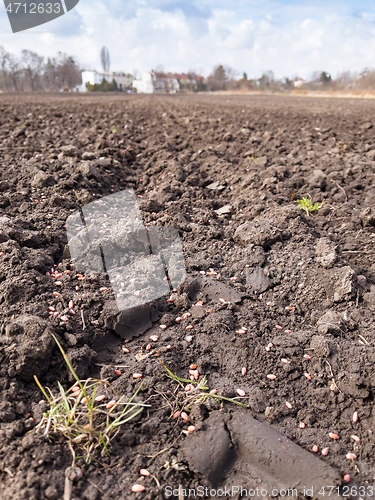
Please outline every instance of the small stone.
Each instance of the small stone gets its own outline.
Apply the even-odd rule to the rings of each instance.
[[[232,207],[230,205],[226,205],[214,211],[219,215],[230,214],[232,211]]]
[[[110,158],[100,157],[96,162],[98,166],[106,167],[111,165],[111,160]]]
[[[318,357],[328,357],[330,353],[329,343],[328,342],[326,338],[322,335],[315,335],[311,337],[310,348],[314,350],[314,355]]]
[[[96,154],[93,152],[84,152],[82,155],[82,159],[85,160],[95,160],[96,158]]]
[[[343,316],[339,313],[330,310],[325,313],[317,322],[318,332],[321,334],[328,334],[326,333],[338,334],[346,330],[345,323]]]
[[[324,268],[331,268],[335,261],[337,256],[336,251],[336,246],[328,237],[319,239],[315,248],[317,262]]]
[[[350,266],[345,266],[340,269],[338,279],[336,283],[335,290],[333,298],[334,302],[340,302],[344,300],[348,300],[353,297],[355,289],[354,283],[356,279],[356,274]]]
[[[360,216],[362,223],[362,225],[366,227],[369,226],[375,226],[375,212],[374,208],[370,207],[366,207],[361,213]]]
[[[255,291],[261,293],[267,290],[270,285],[271,285],[271,281],[264,273],[263,269],[259,265],[252,273],[247,275],[246,278],[246,284],[250,285]]]
[[[35,175],[31,184],[34,187],[40,188],[54,185],[55,184],[55,180],[53,176],[46,173],[42,171],[38,171]]]
[[[375,309],[375,286],[371,286],[370,291],[369,293],[365,293],[363,296],[363,298],[370,310],[374,311]]]
[[[221,190],[225,188],[225,186],[220,184],[218,181],[216,181],[206,186],[207,189],[212,190]]]
[[[78,155],[78,151],[76,147],[72,145],[65,145],[67,146],[62,146],[61,151],[62,156],[65,157],[74,157]]]

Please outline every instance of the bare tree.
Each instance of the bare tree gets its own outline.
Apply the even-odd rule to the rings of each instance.
[[[341,89],[349,89],[354,88],[357,78],[357,77],[356,73],[349,71],[343,71],[342,73],[338,74],[337,79],[336,77],[335,82],[336,88]]]
[[[15,90],[20,90],[20,85],[19,87],[20,79],[20,78],[22,74],[22,70],[21,65],[17,58],[9,53],[8,58],[8,70],[7,72]]]
[[[357,77],[356,86],[360,89],[365,90],[370,89],[374,89],[375,87],[375,69],[366,67],[362,72],[360,72],[358,79]]]
[[[239,74],[239,72],[233,68],[227,65],[224,66],[224,67],[227,80],[235,80]]]
[[[239,82],[238,84],[237,78],[239,74],[239,72],[233,68],[227,65],[225,66],[224,66],[226,78],[225,89],[230,90],[235,90],[239,88]]]
[[[65,54],[59,52],[59,56],[55,58],[48,58],[47,62],[44,66],[43,77],[43,87],[48,90],[66,88],[70,89],[75,85],[82,83],[81,72],[74,58]]]
[[[1,45],[0,47],[0,64],[1,74],[3,81],[3,85],[5,89],[6,91],[7,89],[7,68],[9,61],[9,55]]]
[[[103,46],[100,53],[101,58],[101,62],[104,74],[105,73],[109,73],[110,63],[110,57],[108,49],[104,46]]]
[[[81,77],[81,73],[75,61],[72,57],[65,54],[59,53],[60,57],[57,67],[57,73],[61,88],[62,87],[66,86],[70,88],[76,84],[80,84],[82,81]]]
[[[24,63],[24,71],[26,80],[28,80],[33,91],[37,88],[38,81],[43,69],[43,63],[44,57],[40,56],[36,53],[28,50],[22,50],[22,60]]]
[[[56,66],[56,59],[54,58],[48,58],[46,63],[44,67],[43,76],[43,85],[46,90],[51,90],[58,87],[57,75]]]
[[[224,65],[219,65],[214,68],[214,72],[207,78],[207,86],[208,90],[215,91],[220,90],[224,90],[227,79],[226,72],[223,66]]]

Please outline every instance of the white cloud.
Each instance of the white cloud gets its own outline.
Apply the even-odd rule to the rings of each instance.
[[[181,72],[201,67],[206,75],[212,70],[213,66],[220,63],[229,65],[241,72],[246,71],[249,77],[260,77],[262,72],[272,69],[277,77],[298,75],[307,78],[314,71],[326,70],[333,74],[348,69],[359,71],[365,67],[374,65],[373,55],[375,50],[375,11],[371,4],[357,2],[355,12],[350,2],[322,1],[312,4],[306,1],[297,5],[274,0],[261,1],[249,0],[230,3],[221,1],[205,0],[200,2],[171,0],[139,0],[126,6],[122,0],[93,0],[87,1],[81,0],[77,7],[67,15],[31,31],[17,34],[4,34],[10,27],[4,9],[0,13],[0,43],[6,50],[19,54],[24,47],[46,56],[54,56],[60,51],[75,56],[83,67],[100,69],[100,49],[104,44],[109,48],[111,59],[111,69],[130,72],[136,68],[141,71],[154,68],[161,63],[165,70]]]

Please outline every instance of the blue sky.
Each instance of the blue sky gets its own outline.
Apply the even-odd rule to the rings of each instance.
[[[18,56],[24,47],[47,57],[56,55],[59,50],[74,56],[83,68],[100,70],[100,48],[104,45],[108,47],[111,58],[111,71],[140,72],[160,67],[167,71],[182,72],[192,70],[208,75],[217,63],[230,66],[241,74],[246,71],[249,77],[259,78],[264,71],[273,70],[277,78],[298,76],[309,78],[314,71],[328,71],[334,76],[345,70],[360,71],[365,67],[375,67],[375,2],[364,0],[317,0],[312,1],[290,0],[133,0],[128,2],[123,0],[81,0],[76,8],[60,18],[31,30],[15,34],[11,33],[4,5],[0,3],[0,46]]]

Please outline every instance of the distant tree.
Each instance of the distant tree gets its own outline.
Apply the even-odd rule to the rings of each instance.
[[[32,90],[36,90],[39,82],[39,79],[43,69],[43,63],[44,57],[40,56],[36,53],[28,50],[22,50],[22,60],[24,64],[23,70],[25,75],[25,79],[28,80]]]
[[[340,89],[349,89],[354,88],[356,84],[357,76],[356,74],[349,71],[344,71],[340,74],[338,74],[337,78],[334,80],[335,88]]]
[[[225,75],[226,81],[232,80],[237,78],[239,72],[230,66],[226,65],[225,67],[224,65]]]
[[[82,83],[81,72],[77,64],[71,56],[59,52],[58,58],[48,58],[47,62],[44,66],[43,81],[44,88],[48,90],[59,89],[66,87],[72,88],[73,86]]]
[[[8,88],[8,79],[7,68],[9,60],[9,53],[7,53],[5,49],[1,46],[0,47],[0,67],[1,75],[3,82],[3,87],[6,91]]]
[[[20,63],[18,59],[14,56],[10,54],[9,53],[8,60],[8,74],[11,81],[13,85],[15,91],[20,90],[21,90],[20,81],[22,73],[22,68]]]
[[[114,78],[109,86],[109,91],[116,91],[118,90],[118,86],[116,81],[115,80]]]
[[[246,72],[243,72],[243,79],[246,80],[248,79],[247,74]]]
[[[48,58],[46,63],[44,67],[43,78],[43,84],[46,89],[49,90],[56,88],[57,84],[57,76],[55,60],[54,58]]]
[[[262,74],[261,78],[258,79],[258,85],[261,90],[265,90],[269,88],[274,82],[274,73],[270,70],[269,70]]]
[[[201,78],[197,78],[197,84],[196,88],[198,92],[206,91],[207,89],[207,85],[204,80],[203,77],[199,77]]]
[[[66,86],[71,87],[77,84],[81,84],[81,73],[76,62],[72,57],[65,54],[61,54],[59,51],[59,57],[58,64],[56,69],[58,78],[62,87]]]
[[[361,89],[363,90],[367,89],[371,89],[371,90],[375,88],[375,69],[368,68],[366,67],[359,75],[359,77],[356,82],[356,86]]]
[[[220,65],[216,67],[215,66],[213,74],[210,75],[207,79],[207,89],[213,91],[224,90],[225,84],[227,80],[227,78],[225,70],[223,66],[224,65]]]
[[[324,71],[320,73],[320,81],[325,85],[329,84],[331,81],[331,75]]]
[[[104,46],[103,46],[100,53],[102,67],[104,73],[109,73],[110,63],[110,57],[108,49]]]
[[[290,88],[292,85],[293,83],[294,82],[287,77],[284,77],[285,84],[284,82],[284,84],[286,88]]]

